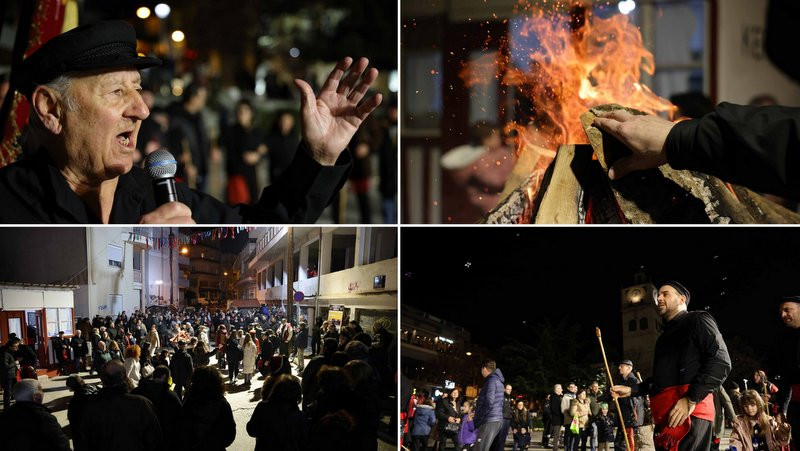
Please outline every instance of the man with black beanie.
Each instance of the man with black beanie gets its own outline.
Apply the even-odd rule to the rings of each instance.
[[[715,321],[709,313],[704,311],[687,312],[687,307],[690,300],[690,292],[684,285],[676,281],[664,282],[658,292],[657,309],[664,323],[663,331],[656,342],[653,375],[636,388],[620,385],[612,386],[612,392],[622,397],[650,395],[656,434],[655,443],[657,448],[671,449],[675,447],[680,451],[710,449],[714,414],[713,391],[721,386],[731,369],[731,362],[727,348]]]

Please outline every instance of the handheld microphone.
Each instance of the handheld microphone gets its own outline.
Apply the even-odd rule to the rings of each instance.
[[[159,206],[169,202],[179,201],[178,199],[174,177],[177,171],[177,162],[170,152],[164,149],[159,149],[149,154],[145,159],[144,165],[145,169],[152,179],[156,202]]]

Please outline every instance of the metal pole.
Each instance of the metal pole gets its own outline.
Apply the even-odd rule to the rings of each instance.
[[[294,306],[293,297],[294,270],[293,265],[293,227],[288,227],[288,231],[287,236],[288,240],[286,261],[287,277],[287,301],[288,307],[287,318],[287,322],[291,325],[293,317],[293,310]]]

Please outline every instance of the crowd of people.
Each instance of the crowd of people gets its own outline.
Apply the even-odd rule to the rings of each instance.
[[[75,449],[224,449],[236,439],[236,427],[231,406],[224,396],[242,379],[248,387],[261,376],[260,400],[247,424],[247,434],[256,438],[256,449],[327,450],[376,450],[381,416],[393,413],[395,358],[389,358],[395,345],[389,319],[379,318],[367,334],[355,320],[340,324],[318,318],[310,329],[302,316],[292,322],[281,308],[264,306],[254,311],[171,310],[124,313],[116,317],[79,318],[72,339],[66,340],[63,332],[51,339],[59,373],[69,375],[65,382],[72,393],[67,413]],[[42,405],[43,391],[35,373],[17,381],[26,354],[17,337],[11,337],[1,350],[3,369],[4,411],[0,419],[0,437],[14,449],[69,449],[69,441],[53,415]],[[96,371],[101,382],[99,387],[84,380]],[[312,351],[307,362],[304,352],[309,346]]]
[[[152,114],[143,121],[138,134],[136,163],[143,164],[145,156],[158,149],[168,148],[178,161],[178,178],[186,182],[190,187],[210,192],[209,180],[212,167],[218,163],[226,173],[224,199],[230,206],[255,203],[260,197],[263,186],[279,179],[289,167],[300,144],[300,133],[296,114],[289,110],[281,110],[273,114],[263,113],[259,102],[240,96],[229,109],[230,100],[221,93],[217,99],[207,83],[199,80],[184,89],[180,98],[171,104],[166,104],[151,90],[145,89],[142,95]],[[390,104],[388,109],[369,119],[355,136],[351,144],[354,154],[354,169],[350,176],[351,188],[355,195],[363,223],[374,222],[367,193],[373,189],[372,180],[377,175],[379,192],[384,203],[391,202],[391,208],[384,211],[384,223],[396,222],[396,205],[393,201],[396,194],[396,119],[396,105]],[[259,177],[257,169],[262,165],[262,161],[267,161],[267,177]]]
[[[766,370],[754,369],[752,379],[742,379],[744,390],[729,377],[732,365],[725,343],[713,317],[706,311],[687,311],[690,291],[676,280],[663,283],[658,292],[657,309],[663,322],[662,331],[656,343],[652,377],[642,379],[631,360],[619,361],[613,385],[600,386],[606,381],[591,381],[584,388],[573,382],[554,385],[552,393],[535,403],[528,394],[512,395],[512,388],[494,360],[488,359],[481,363],[482,386],[476,399],[463,399],[460,388],[447,389],[440,397],[432,397],[423,385],[402,396],[403,444],[413,450],[426,450],[431,442],[435,449],[445,449],[450,441],[456,450],[504,450],[508,440],[513,441],[513,451],[531,449],[533,427],[541,429],[541,440],[537,445],[557,451],[560,446],[569,451],[592,449],[669,450],[718,450],[724,438],[737,451],[778,451],[796,449],[800,416],[797,411],[800,388],[797,351],[800,347],[800,296],[777,299],[782,322],[788,327],[791,335],[780,341],[782,361],[775,366],[782,376],[779,381],[769,380]]]

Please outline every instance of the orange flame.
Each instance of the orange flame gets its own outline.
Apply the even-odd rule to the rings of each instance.
[[[605,19],[592,16],[590,7],[583,8],[584,15],[577,17],[566,14],[546,13],[523,0],[519,0],[516,13],[526,15],[517,31],[522,37],[535,36],[540,44],[534,48],[512,48],[516,55],[521,51],[528,55],[529,67],[516,67],[512,64],[507,39],[503,44],[503,48],[465,66],[460,75],[466,86],[491,82],[485,75],[488,69],[503,86],[513,88],[517,101],[524,97],[533,108],[533,118],[528,124],[513,122],[506,125],[506,131],[515,130],[517,137],[516,150],[518,155],[522,152],[535,152],[533,173],[544,170],[551,162],[559,145],[587,143],[588,139],[580,123],[580,115],[593,107],[603,104],[616,103],[652,114],[664,113],[671,118],[676,109],[670,102],[654,94],[641,80],[642,71],[650,75],[654,73],[654,56],[644,47],[640,30],[630,23],[626,15],[618,14]],[[538,186],[527,195],[532,198]]]
[[[508,67],[503,78],[504,84],[517,87],[520,93],[529,98],[540,117],[539,132],[544,134],[546,147],[554,149],[561,144],[575,144],[588,142],[579,120],[580,115],[589,109],[600,104],[617,103],[653,114],[664,112],[671,116],[675,108],[670,102],[656,95],[640,81],[642,71],[652,75],[654,71],[653,54],[644,47],[640,31],[628,21],[627,15],[618,14],[605,19],[589,16],[580,29],[571,30],[569,17],[554,15],[546,16],[541,11],[522,22],[520,34],[537,36],[540,48],[530,49],[531,70]]]

